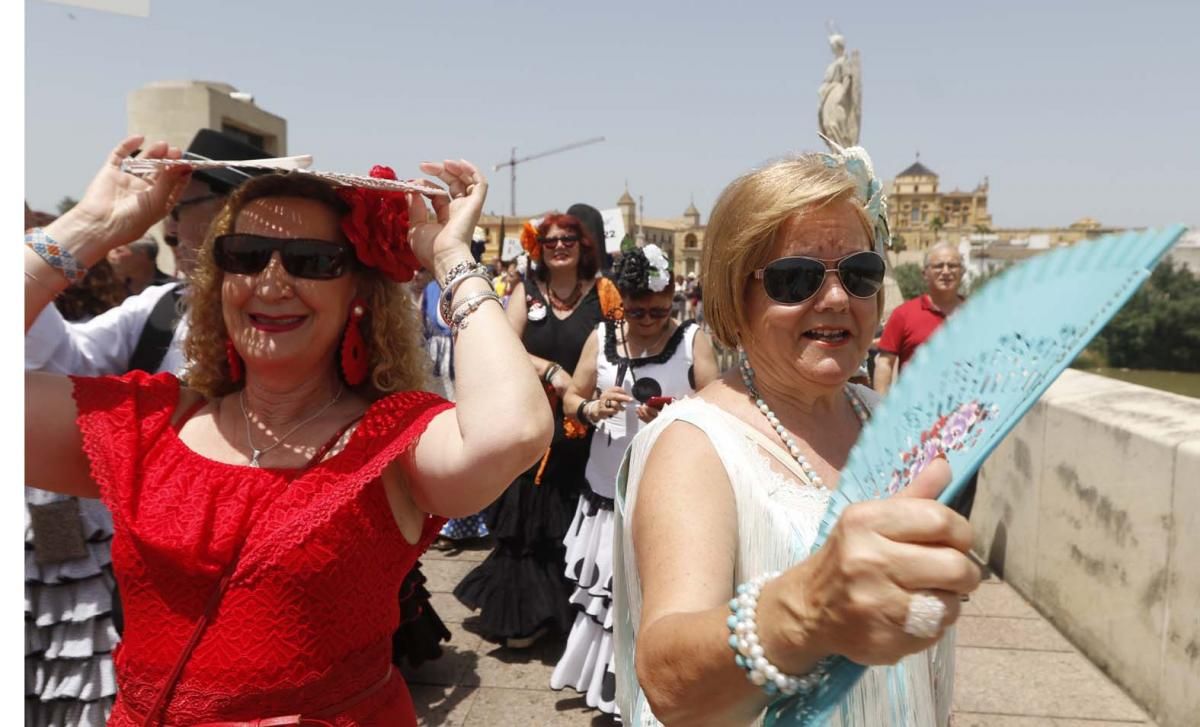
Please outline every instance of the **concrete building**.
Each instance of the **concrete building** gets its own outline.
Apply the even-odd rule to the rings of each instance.
[[[194,80],[154,81],[130,93],[127,108],[127,129],[130,134],[142,134],[149,140],[165,140],[171,145],[185,150],[198,130],[207,128],[220,131],[265,149],[269,156],[285,156],[287,152],[287,120],[256,106],[252,96],[224,83]],[[161,245],[157,263],[160,269],[172,275],[175,271],[174,256],[165,245]],[[162,244],[162,227],[159,223],[150,233]]]
[[[174,146],[186,148],[197,131],[204,128],[221,131],[263,148],[272,156],[284,156],[287,152],[287,120],[256,106],[252,97],[225,83],[191,80],[154,82],[132,92],[128,98],[127,116],[129,133],[143,134],[150,140],[164,139]]]

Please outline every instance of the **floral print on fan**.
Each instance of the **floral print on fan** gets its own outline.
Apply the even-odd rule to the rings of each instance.
[[[981,423],[996,413],[995,407],[986,407],[975,400],[959,406],[949,414],[944,414],[927,430],[922,433],[918,444],[900,454],[901,467],[893,470],[887,493],[891,495],[902,489],[935,458],[948,452],[960,450],[974,442],[983,431]]]

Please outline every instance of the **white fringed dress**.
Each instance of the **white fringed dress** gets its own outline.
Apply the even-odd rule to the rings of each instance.
[[[632,542],[632,522],[635,517],[639,484],[648,456],[661,432],[674,421],[686,421],[705,433],[723,463],[735,498],[737,510],[738,544],[733,581],[729,586],[731,597],[737,585],[769,571],[783,570],[809,556],[830,495],[828,489],[800,482],[779,472],[791,461],[787,452],[732,415],[704,400],[690,399],[673,406],[635,438],[620,469],[615,500],[615,673],[618,679],[617,700],[625,724],[649,727],[659,725],[638,683],[635,668],[635,648],[642,601],[640,579]],[[951,704],[954,664],[954,631],[952,627],[934,648],[904,658],[896,667],[870,667],[830,718],[831,727],[909,727],[913,725],[948,725]],[[850,384],[850,390],[869,411],[878,401],[878,396],[868,388]]]

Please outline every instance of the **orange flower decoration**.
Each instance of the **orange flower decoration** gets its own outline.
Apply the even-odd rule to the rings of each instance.
[[[521,246],[533,261],[540,261],[541,257],[541,246],[539,242],[536,228],[531,221],[526,221],[523,226],[520,237]]]

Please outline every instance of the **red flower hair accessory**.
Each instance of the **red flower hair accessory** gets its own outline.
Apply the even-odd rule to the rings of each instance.
[[[412,249],[408,239],[409,225],[409,209],[405,193],[373,190],[359,187],[341,187],[336,190],[339,195],[351,208],[341,221],[341,229],[354,248],[357,257],[363,265],[377,269],[393,281],[401,283],[410,281],[421,266]],[[374,178],[397,180],[395,172],[390,167],[375,165],[369,175]]]

